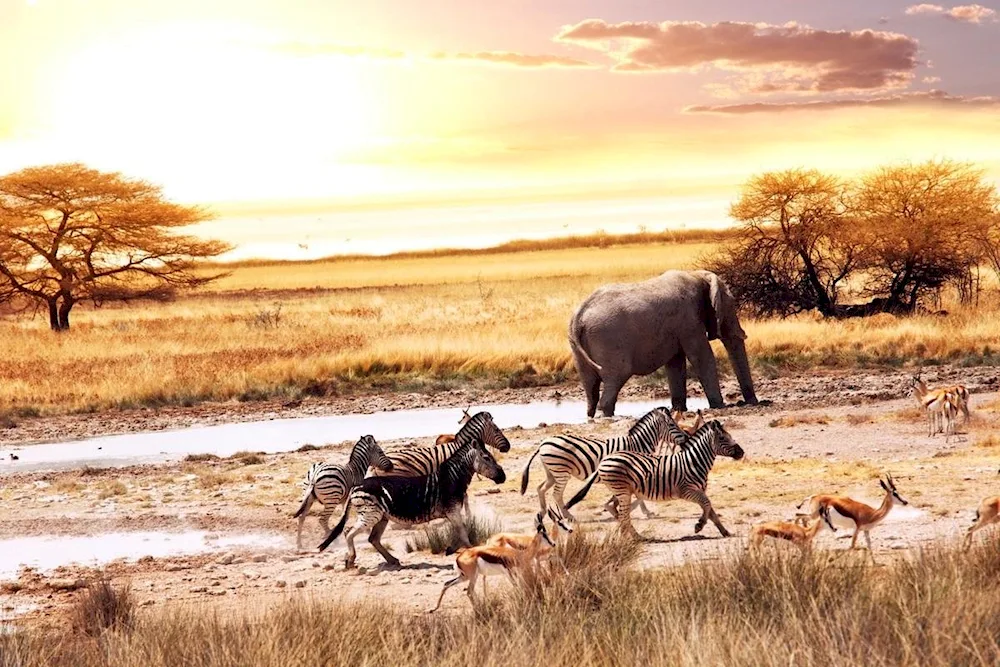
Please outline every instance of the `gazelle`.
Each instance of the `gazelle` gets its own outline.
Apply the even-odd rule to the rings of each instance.
[[[689,435],[693,435],[706,421],[700,408],[696,413],[696,419],[690,424],[683,422],[684,412],[679,410],[672,411],[671,415],[680,429]],[[675,452],[678,446],[675,442],[670,442],[670,451],[665,453],[671,453]],[[661,448],[657,455],[663,455],[663,445],[666,443],[661,443]]]
[[[555,547],[555,543],[549,536],[544,524],[543,515],[540,511],[535,518],[536,532],[526,547],[520,548],[509,546],[480,546],[460,550],[456,557],[457,576],[445,582],[436,605],[430,612],[436,611],[440,606],[444,595],[449,588],[464,581],[469,581],[467,592],[471,603],[477,579],[480,575],[485,577],[502,574],[513,577],[513,571],[527,565]]]
[[[948,420],[945,413],[951,413],[951,429],[954,434],[954,420],[960,410],[963,415],[963,422],[967,422],[970,417],[969,406],[969,394],[967,388],[963,385],[958,385],[929,389],[918,373],[912,377],[912,388],[915,397],[927,414],[928,419],[929,435],[944,431],[948,435]],[[951,402],[951,407],[946,406],[945,402]]]
[[[435,445],[439,446],[451,442],[455,440],[455,434],[441,434],[436,438]],[[462,410],[462,417],[458,420],[459,425],[465,425],[471,418],[469,411],[472,406],[470,405],[469,407]]]
[[[797,514],[797,519],[807,518],[812,521],[819,517],[823,508],[827,508],[832,525],[854,531],[849,549],[855,549],[859,533],[864,532],[870,556],[874,560],[870,538],[870,530],[877,526],[888,514],[897,500],[904,505],[909,504],[898,493],[891,475],[887,475],[885,481],[880,480],[880,484],[886,494],[880,506],[876,509],[845,496],[831,495],[813,495],[798,505],[799,510],[808,503],[808,511]]]
[[[965,549],[969,549],[972,544],[973,534],[977,531],[993,524],[1000,524],[1000,495],[983,499],[977,509],[976,518],[975,523],[967,529],[963,544]]]
[[[484,545],[490,547],[508,547],[521,550],[528,549],[536,538],[538,517],[536,515],[536,533],[532,534],[499,533],[491,536]],[[558,544],[562,533],[568,535],[573,532],[573,528],[566,518],[556,512],[552,507],[547,510],[547,515],[553,523],[551,538],[554,545]],[[536,562],[540,562],[549,558],[554,550],[554,546],[543,544],[537,547],[535,558]],[[563,570],[566,571],[565,565],[562,564]]]
[[[759,546],[764,537],[769,537],[790,541],[801,549],[804,555],[811,550],[813,541],[825,522],[832,532],[836,532],[836,527],[831,523],[827,507],[823,505],[820,509],[820,516],[804,527],[794,522],[782,521],[774,521],[755,525],[751,530],[750,537],[750,546],[754,548]]]

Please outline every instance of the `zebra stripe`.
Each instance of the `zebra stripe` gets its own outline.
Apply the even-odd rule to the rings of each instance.
[[[610,454],[621,451],[654,452],[666,443],[672,443],[685,448],[690,436],[678,426],[666,407],[658,407],[637,420],[626,435],[603,440],[569,434],[550,436],[543,441],[529,459],[522,474],[521,485],[522,496],[526,491],[532,462],[536,456],[540,456],[547,479],[538,486],[539,502],[543,513],[547,511],[545,495],[550,488],[557,506],[564,515],[575,520],[569,512],[563,498],[566,486],[570,478],[583,479],[594,473],[601,461]]]
[[[303,523],[313,503],[317,500],[324,508],[318,518],[325,532],[329,532],[329,520],[336,508],[345,502],[351,490],[363,480],[369,467],[388,471],[393,468],[393,464],[370,434],[361,438],[352,449],[346,464],[316,463],[311,466],[305,479],[306,494],[293,517],[298,519],[297,548],[301,549],[301,536]]]
[[[668,456],[654,456],[643,452],[624,451],[611,454],[602,461],[593,475],[568,504],[571,508],[583,499],[595,481],[599,480],[613,492],[617,503],[618,518],[622,528],[635,532],[630,520],[632,498],[655,500],[681,499],[696,503],[702,507],[703,512],[695,527],[695,533],[700,532],[708,519],[712,520],[724,537],[729,535],[714,510],[706,493],[708,476],[713,466],[716,456],[726,456],[739,460],[745,453],[718,420],[713,420],[700,427],[682,449]]]
[[[393,462],[392,472],[387,474],[375,470],[370,476],[402,476],[411,477],[431,475],[449,458],[466,444],[471,444],[480,448],[491,447],[501,452],[509,451],[510,443],[503,433],[495,424],[490,412],[479,412],[471,417],[456,434],[453,441],[439,444],[392,450],[387,453],[388,458]]]

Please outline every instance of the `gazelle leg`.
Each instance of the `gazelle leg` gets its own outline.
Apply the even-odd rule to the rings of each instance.
[[[445,593],[449,588],[461,582],[466,579],[464,574],[460,569],[458,576],[455,577],[445,582],[443,586],[438,600],[436,606],[429,611],[432,613],[439,609]]]
[[[641,498],[638,500],[638,504],[647,519],[655,518],[656,514],[648,509]]]
[[[369,541],[379,553],[380,553],[390,566],[395,567],[400,566],[400,561],[387,550],[381,543],[381,537],[387,527],[389,519],[388,516],[383,516],[379,522],[370,530]]]
[[[856,545],[856,542],[860,532],[860,528],[856,527],[855,531],[852,537],[851,542],[850,548],[851,550],[855,549]]]
[[[693,489],[682,495],[683,498],[699,505],[702,509],[702,515],[697,522],[695,526],[695,533],[699,533],[704,527],[710,518],[723,537],[730,537],[731,535],[728,530],[724,527],[714,509],[709,498],[703,491],[697,489]]]
[[[869,530],[864,532],[869,553],[873,564],[875,564],[875,560],[871,542]]]

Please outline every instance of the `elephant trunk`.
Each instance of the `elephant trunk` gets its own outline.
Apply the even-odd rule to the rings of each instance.
[[[724,338],[723,344],[727,351],[732,366],[735,372],[744,399],[747,404],[757,404],[758,402],[755,392],[744,341],[742,337]]]

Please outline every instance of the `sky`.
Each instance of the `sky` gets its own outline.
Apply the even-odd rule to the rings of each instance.
[[[239,244],[233,256],[305,256],[439,246],[487,245],[507,238],[722,225],[741,182],[761,171],[802,166],[848,174],[882,164],[942,157],[978,162],[996,179],[1000,165],[1000,6],[842,0],[508,0],[490,3],[455,0],[0,0],[0,174],[33,165],[73,161],[154,181],[174,200],[207,205],[217,216],[203,231]]]

